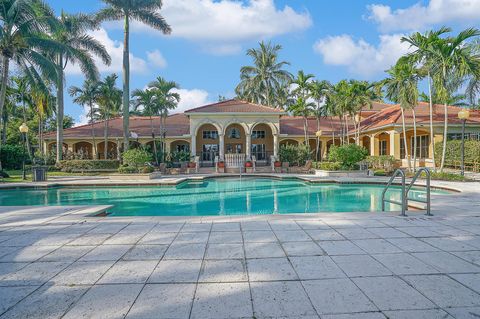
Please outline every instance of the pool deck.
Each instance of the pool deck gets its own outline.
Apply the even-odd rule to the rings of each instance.
[[[399,217],[397,213],[336,213],[254,216],[179,217],[88,217],[93,211],[102,211],[106,207],[0,207],[0,318],[280,318],[374,319],[379,318],[478,318],[480,314],[480,183],[433,182],[434,186],[461,189],[462,193],[435,196],[432,203],[433,217],[428,217],[419,211],[409,211],[407,217]],[[102,179],[80,178],[59,179],[52,184],[113,184]],[[367,179],[335,179],[341,182],[363,182]],[[146,184],[140,181],[124,181],[128,184]],[[368,179],[381,182],[386,179]]]

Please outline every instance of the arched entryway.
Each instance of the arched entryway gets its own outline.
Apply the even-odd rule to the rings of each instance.
[[[274,139],[272,129],[270,125],[265,123],[258,123],[252,127],[251,134],[251,155],[255,157],[259,166],[263,164],[268,165],[271,157],[274,153]]]
[[[239,124],[235,123],[229,125],[225,128],[224,135],[224,148],[225,146],[224,153],[227,154],[246,154],[246,136],[245,129]]]
[[[317,139],[315,138],[310,138],[309,141],[309,145],[311,157],[312,160],[319,161],[322,159],[322,153],[321,155],[322,149],[322,142],[319,138],[318,143],[318,150],[317,147]]]
[[[214,164],[215,157],[219,155],[219,128],[215,125],[210,123],[206,123],[199,126],[196,132],[196,155],[200,157],[201,165],[204,166],[213,166]]]
[[[190,144],[188,141],[184,140],[175,140],[170,143],[170,152],[190,152]]]
[[[73,145],[73,150],[75,158],[82,159],[92,159],[93,157],[93,147],[91,143],[90,142],[82,141],[83,142],[78,142],[74,144]]]
[[[299,144],[298,141],[291,139],[285,139],[280,141],[280,146],[289,145],[295,145],[295,146]]]
[[[117,157],[117,144],[113,142],[109,141],[108,140],[107,147],[107,159],[116,159]],[[101,159],[105,159],[105,142],[103,141],[99,143],[98,142],[97,148],[98,158]]]
[[[374,154],[376,155],[380,155],[381,156],[386,155],[390,155],[390,136],[388,133],[384,132],[382,132],[375,137],[378,142],[378,154]]]
[[[427,159],[431,158],[431,154],[432,150],[430,139],[430,134],[428,130],[417,129],[416,133],[417,137],[417,142],[415,155],[417,159]],[[414,130],[407,130],[406,134],[406,138],[407,148],[412,159],[413,159],[414,155]],[[406,154],[404,144],[403,132],[400,135],[400,159],[406,159]]]
[[[53,143],[48,144],[47,149],[48,153],[51,154],[56,152],[56,147],[57,143],[55,142],[51,142]],[[63,144],[63,153],[66,153],[68,150],[68,144],[64,143]]]
[[[333,140],[334,139],[327,141],[326,146],[326,151],[328,157],[328,154],[332,145],[336,145],[337,146],[341,145],[341,141],[340,138],[336,138],[337,139]]]

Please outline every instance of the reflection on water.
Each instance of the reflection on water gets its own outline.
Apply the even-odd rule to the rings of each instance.
[[[208,180],[201,182],[183,183],[176,187],[157,187],[153,186],[139,187],[70,187],[44,189],[4,190],[0,191],[0,205],[8,206],[19,205],[84,205],[107,204],[114,205],[112,211],[114,216],[137,215],[163,215],[167,216],[182,215],[193,215],[276,214],[330,212],[358,212],[379,211],[381,207],[381,194],[383,189],[381,185],[343,184],[311,184],[296,180],[279,180],[264,178],[246,178],[240,179],[222,178]],[[387,198],[399,200],[399,188],[392,187],[387,193]],[[411,189],[410,198],[424,196],[421,190]],[[399,210],[394,204],[388,204],[386,210]],[[448,193],[445,191],[435,191],[435,193]]]

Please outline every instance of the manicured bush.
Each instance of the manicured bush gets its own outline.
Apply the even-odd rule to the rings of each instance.
[[[152,173],[153,173],[155,169],[153,168],[155,167],[149,166],[144,166],[141,171],[141,172],[145,174]]]
[[[129,166],[127,165],[122,165],[118,168],[118,172],[122,174],[131,174],[138,173],[138,168]]]
[[[464,181],[468,179],[464,176],[462,176],[459,174],[450,173],[444,172],[430,172],[431,178],[433,180],[455,181]],[[424,178],[426,177],[425,173],[423,173],[422,172],[421,177]]]
[[[329,152],[328,157],[329,161],[334,162],[340,162],[343,169],[351,170],[355,168],[358,162],[362,161],[366,158],[368,154],[368,150],[361,146],[354,144],[345,144],[347,145],[337,146],[332,145]]]
[[[397,160],[392,156],[388,155],[383,155],[379,156],[368,156],[366,159],[367,162],[369,167],[370,168],[374,170],[384,171],[386,173],[393,171],[395,164]]]
[[[136,149],[130,149],[126,151],[122,154],[123,162],[123,164],[136,169],[137,171],[147,163],[149,163],[152,159],[152,154],[149,152],[143,149],[138,148]]]
[[[329,171],[336,171],[341,169],[342,167],[342,163],[338,162],[316,162],[315,165],[316,169],[324,170]]]
[[[466,140],[465,143],[465,162],[476,163],[480,163],[480,141]],[[450,140],[452,141],[447,141],[445,161],[448,163],[461,160],[461,140]],[[437,164],[440,165],[441,160],[442,156],[443,143],[440,142],[435,144],[435,156]]]
[[[308,145],[301,144],[297,145],[286,144],[281,146],[279,152],[279,157],[281,162],[289,162],[291,166],[299,165],[304,165],[306,161],[310,158],[311,153]]]
[[[120,164],[118,160],[63,160],[55,166],[60,170],[64,172],[93,171],[114,170],[118,169],[119,165]]]
[[[3,169],[22,169],[22,159],[24,155],[26,160],[28,163],[29,161],[28,154],[24,150],[23,145],[14,145],[6,144],[1,147],[0,154],[1,161]]]
[[[182,151],[171,152],[171,157],[172,161],[177,162],[186,162],[190,161],[191,156],[190,152]]]

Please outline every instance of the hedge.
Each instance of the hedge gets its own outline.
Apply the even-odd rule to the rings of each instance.
[[[371,167],[374,171],[375,170],[383,171],[387,173],[393,171],[395,164],[398,161],[393,157],[395,156],[386,155],[382,155],[380,156],[367,156],[366,160],[369,166],[370,169]]]
[[[317,169],[329,171],[336,171],[341,170],[342,166],[342,163],[338,162],[327,162],[323,161],[325,162],[317,162],[313,165]]]
[[[306,161],[310,159],[310,151],[309,147],[303,144],[295,145],[287,144],[281,146],[279,152],[279,158],[281,162],[286,162],[290,163],[290,166],[298,166],[305,165]]]
[[[361,146],[354,144],[349,144],[345,145],[339,146],[332,145],[329,151],[328,158],[330,162],[340,162],[342,165],[342,169],[351,170],[356,168],[357,164],[362,161],[366,158],[368,154],[368,150]]]
[[[113,170],[117,170],[121,163],[117,160],[62,160],[57,166],[60,170],[64,172],[87,171],[94,171]]]
[[[22,169],[22,159],[24,155],[28,164],[30,161],[28,155],[24,150],[23,146],[19,145],[12,145],[6,144],[1,147],[0,153],[0,157],[3,169]]]
[[[466,140],[465,143],[465,162],[475,162],[480,163],[480,141]],[[445,161],[447,162],[460,161],[461,159],[461,140],[450,140],[452,141],[447,141]],[[442,156],[443,145],[442,141],[435,144],[435,154],[436,162],[439,164],[441,160]]]

